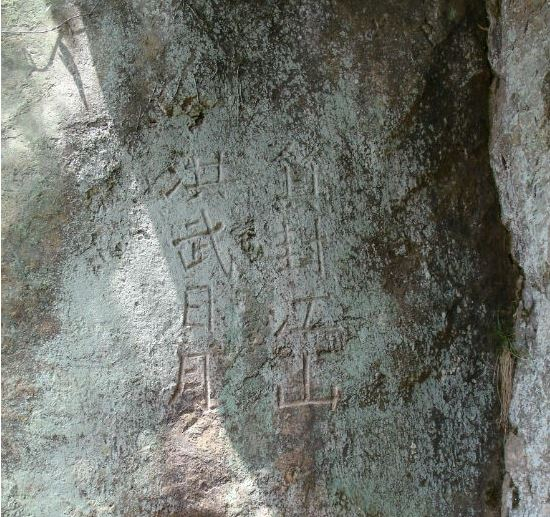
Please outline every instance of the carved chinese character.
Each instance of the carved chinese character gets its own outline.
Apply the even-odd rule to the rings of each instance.
[[[170,197],[181,187],[191,194],[191,197],[195,197],[201,194],[203,188],[210,186],[221,184],[224,180],[223,153],[220,152],[217,156],[217,161],[202,163],[199,158],[193,158],[188,160],[185,166],[181,171],[177,172],[178,178],[172,187],[165,192],[165,197]]]
[[[340,327],[325,320],[324,314],[326,310],[326,304],[330,297],[327,293],[321,295],[311,295],[295,298],[291,301],[290,309],[281,322],[274,333],[275,337],[288,333],[314,333],[317,335],[323,335],[332,341],[340,338],[343,333]]]
[[[316,154],[316,150],[307,152],[294,142],[292,142],[283,149],[277,158],[281,164],[284,177],[284,196],[288,199],[297,196],[311,196],[315,199],[319,197],[319,166],[313,161],[312,156]]]
[[[186,355],[180,352],[179,357],[180,360],[176,385],[170,400],[170,404],[174,404],[187,390],[191,400],[198,398],[201,402],[203,409],[208,410],[215,409],[219,405],[217,400],[212,398],[211,375],[211,356],[209,353],[199,354],[192,354]]]
[[[275,236],[280,237],[280,242],[277,242],[274,244],[282,249],[281,253],[277,257],[282,263],[284,268],[288,269],[292,269],[294,267],[292,246],[291,239],[291,232],[289,228],[288,222],[284,221],[282,224],[282,231]]]
[[[223,224],[219,222],[212,224],[206,210],[201,210],[200,218],[194,219],[189,221],[185,224],[186,232],[183,236],[173,239],[172,245],[179,250],[177,252],[184,269],[186,272],[204,261],[209,250],[212,251],[225,276],[231,278],[233,271],[233,262],[231,258],[225,259],[222,257],[216,237],[224,228]]]
[[[298,166],[285,163],[283,167],[285,178],[285,197],[290,198],[296,196],[297,185],[300,185],[301,189],[306,195],[311,194],[315,198],[319,198],[319,172],[317,164],[309,164],[305,166]],[[309,188],[306,184],[310,184]]]
[[[324,279],[325,275],[324,239],[321,234],[319,217],[315,217],[313,227],[312,235],[303,242],[298,242],[295,236],[296,231],[292,230],[288,222],[284,221],[282,225],[282,231],[276,234],[278,241],[275,242],[276,247],[281,250],[277,255],[277,259],[281,262],[284,268],[291,269],[312,265],[317,273]]]
[[[311,393],[310,364],[309,354],[304,351],[302,358],[302,397],[295,400],[286,400],[284,394],[283,388],[280,386],[277,387],[277,405],[279,409],[291,408],[305,406],[313,406],[326,405],[330,406],[333,411],[336,407],[341,395],[339,387],[331,387],[331,396],[328,398],[312,398]]]
[[[213,310],[212,291],[210,286],[204,285],[202,286],[190,287],[186,289],[184,296],[183,323],[185,328],[202,328],[212,332],[213,326]]]

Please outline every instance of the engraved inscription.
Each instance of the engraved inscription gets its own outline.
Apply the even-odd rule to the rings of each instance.
[[[325,275],[324,252],[323,247],[323,240],[321,237],[319,226],[319,219],[320,218],[316,217],[314,222],[315,236],[313,241],[311,241],[315,248],[316,253],[317,267],[317,271],[324,279]]]
[[[317,199],[319,196],[319,166],[310,158],[313,153],[309,153],[307,156],[303,156],[296,147],[292,144],[281,152],[280,157],[283,164],[282,166],[284,177],[284,196],[289,199],[298,195],[312,195]]]
[[[303,363],[302,368],[302,389],[303,391],[302,398],[290,401],[285,400],[284,392],[281,386],[277,386],[277,405],[278,409],[291,408],[295,407],[308,406],[329,405],[333,411],[336,407],[341,395],[339,387],[331,387],[331,397],[318,399],[312,398],[311,393],[310,364],[309,354],[304,351],[302,358]]]
[[[183,322],[185,328],[202,328],[212,332],[213,328],[213,309],[212,290],[210,286],[204,285],[187,288],[184,295]]]
[[[327,295],[312,295],[299,298],[295,298],[292,302],[292,306],[295,312],[297,313],[301,307],[302,310],[303,318],[299,326],[289,328],[289,330],[311,331],[316,329],[322,324],[320,318],[314,319],[314,306],[316,306],[323,300],[328,300],[329,296]]]
[[[201,210],[200,217],[189,221],[185,224],[186,234],[172,240],[172,244],[176,249],[183,267],[186,272],[203,262],[207,256],[208,250],[212,251],[222,271],[226,277],[231,278],[233,273],[233,261],[231,257],[227,258],[222,257],[216,237],[224,228],[223,223],[219,222],[213,224],[210,219],[207,210]]]
[[[302,243],[296,242],[295,233],[286,220],[282,224],[282,230],[276,233],[277,240],[274,245],[280,250],[275,256],[285,269],[294,269],[312,264],[319,275],[324,278],[326,274],[325,269],[324,242],[320,227],[320,217],[315,217],[313,223],[313,235],[308,238]],[[296,252],[295,249],[299,249],[300,253]],[[307,253],[308,249],[310,253]]]
[[[319,196],[319,172],[317,164],[313,164],[312,169],[313,192],[313,193],[316,198],[320,197]]]
[[[318,354],[339,352],[343,350],[347,339],[346,332],[340,328],[332,328],[325,331],[322,336],[317,336],[316,349]]]
[[[291,240],[291,231],[287,221],[283,221],[282,226],[282,231],[277,233],[276,236],[280,238],[280,242],[275,243],[276,246],[282,248],[281,253],[277,257],[283,264],[284,268],[289,269],[294,268],[292,247]]]
[[[275,339],[270,341],[276,356],[286,361],[300,356],[301,364],[294,363],[289,377],[275,388],[278,410],[306,406],[328,406],[334,411],[341,397],[340,387],[334,385],[330,386],[330,393],[317,393],[318,383],[311,376],[317,366],[315,359],[323,361],[323,355],[341,351],[345,344],[347,331],[340,326],[341,311],[333,311],[330,294],[304,291],[294,294],[277,313],[277,322],[273,321],[274,313],[269,318]],[[275,255],[283,271],[299,270],[302,275],[326,277],[325,252],[326,243],[318,201],[320,194],[319,167],[302,153],[282,160],[287,198],[293,197],[306,206],[296,206],[289,200],[286,207],[295,206],[297,214],[286,213],[273,240]],[[203,345],[188,343],[193,351],[179,352],[179,365],[176,384],[170,399],[172,405],[183,400],[187,406],[201,406],[206,412],[219,407],[217,396],[219,386],[212,387],[212,378],[221,380],[218,370],[220,363],[212,341],[214,329],[213,284],[209,281],[188,285],[184,293],[183,316],[183,328],[191,331],[186,334],[193,340],[200,339]],[[217,280],[216,271],[202,271],[206,265],[220,268],[223,275],[229,279],[233,278],[235,265],[231,251],[225,248],[227,224],[210,215],[205,208],[197,207],[191,202],[194,212],[188,215],[178,233],[173,234],[172,245],[186,273],[192,274],[197,270]],[[209,187],[226,183],[223,154],[219,153],[216,160],[204,163],[197,158],[188,159],[184,167],[169,170],[177,175],[175,183],[163,194],[168,198],[181,189],[194,199]],[[205,342],[209,342],[209,352],[195,352],[202,350]]]
[[[176,385],[170,400],[170,404],[174,404],[176,400],[182,396],[187,390],[192,398],[198,395],[201,400],[201,404],[204,410],[212,410],[219,406],[218,400],[212,398],[211,375],[211,356],[209,353],[199,354],[192,354],[186,355],[180,352],[179,357],[180,360]]]
[[[327,294],[311,295],[295,298],[291,301],[290,310],[283,318],[281,323],[277,325],[273,335],[277,338],[290,333],[312,334],[317,336],[317,342],[321,338],[327,343],[323,345],[323,349],[329,348],[334,351],[343,349],[343,345],[345,340],[345,331],[339,325],[328,322],[324,316],[327,307],[326,303],[331,297]]]
[[[218,153],[216,161],[212,162],[202,163],[199,158],[195,157],[189,160],[183,169],[174,185],[167,190],[164,195],[168,198],[181,188],[190,193],[192,197],[196,197],[201,194],[203,189],[210,186],[221,184],[224,180],[223,153]]]
[[[292,167],[286,163],[283,166],[285,178],[285,194],[286,198],[290,198],[294,196],[297,189],[296,187],[299,182],[298,175],[294,172]],[[315,198],[319,198],[319,172],[317,164],[312,164],[307,168],[312,170],[306,176],[310,176],[311,187],[307,188]],[[305,172],[299,179],[303,179],[306,175]]]

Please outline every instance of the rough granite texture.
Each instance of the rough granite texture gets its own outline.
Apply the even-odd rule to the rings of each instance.
[[[76,5],[38,0],[5,0],[2,5],[4,29],[34,29],[55,25],[75,14],[84,14],[52,32],[3,36],[3,388],[2,509],[9,516],[468,516],[499,515],[503,466],[494,373],[497,356],[496,320],[513,306],[517,279],[489,161],[489,91],[492,76],[487,58],[485,5],[475,0],[286,2],[109,0]]]
[[[504,0],[498,7],[491,5],[490,56],[495,75],[492,100],[493,122],[491,144],[491,161],[499,188],[503,218],[512,235],[513,254],[523,272],[522,293],[515,317],[515,341],[520,357],[517,361],[510,415],[512,430],[507,437],[505,450],[506,472],[503,494],[503,516],[534,517],[550,515],[550,38],[550,4],[544,0],[520,2]]]

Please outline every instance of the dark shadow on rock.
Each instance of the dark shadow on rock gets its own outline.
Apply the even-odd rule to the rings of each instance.
[[[60,39],[59,46],[60,58],[67,69],[73,78],[81,99],[87,110],[88,108],[88,104],[87,102],[81,77],[75,62],[69,50],[65,44]]]

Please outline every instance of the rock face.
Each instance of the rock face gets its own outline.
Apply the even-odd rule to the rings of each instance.
[[[520,3],[503,1],[499,8],[491,8],[490,57],[496,75],[493,99],[493,125],[491,143],[491,159],[500,193],[503,218],[512,235],[513,253],[523,272],[522,294],[515,316],[515,339],[518,355],[510,417],[512,428],[505,447],[506,472],[503,495],[503,515],[518,516],[550,515],[550,367],[550,162],[550,39],[547,32],[550,22],[550,4],[541,1]]]
[[[489,161],[489,86],[484,5],[473,0],[330,2],[105,1],[80,5],[16,1],[4,4],[4,29],[18,30],[63,24],[53,32],[3,35],[4,201],[3,508],[7,515],[368,516],[496,515],[500,512],[501,440],[494,375],[497,353],[496,326],[513,304],[516,279]]]

